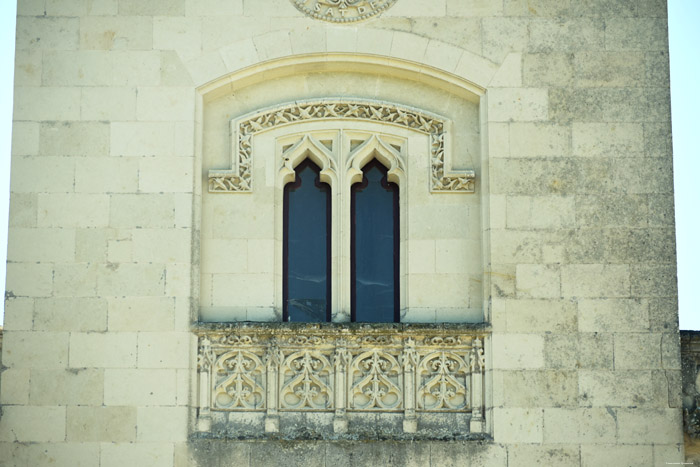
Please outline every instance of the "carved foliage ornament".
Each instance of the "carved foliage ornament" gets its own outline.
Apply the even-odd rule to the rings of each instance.
[[[291,0],[297,9],[309,16],[314,18],[337,23],[344,23],[360,21],[370,18],[382,12],[394,4],[398,0]]]
[[[446,121],[435,115],[409,108],[387,103],[379,103],[353,100],[314,101],[298,102],[247,116],[234,122],[232,130],[236,132],[233,144],[232,157],[232,170],[209,170],[209,193],[250,193],[253,188],[252,166],[253,148],[253,134],[284,125],[299,122],[325,119],[340,120],[362,120],[385,123],[410,129],[430,135],[430,192],[452,192],[473,193],[475,189],[475,174],[473,170],[454,172],[448,172],[445,159]]]

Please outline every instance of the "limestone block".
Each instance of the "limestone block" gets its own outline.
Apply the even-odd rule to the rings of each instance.
[[[483,46],[483,51],[482,56],[497,63],[502,63],[509,52],[521,52],[527,49],[529,40],[528,27],[528,21],[522,18],[510,17],[489,17],[483,19],[482,24]],[[502,8],[502,5],[498,2],[487,2],[494,8]],[[465,2],[460,2],[460,4],[465,4]],[[474,15],[471,12],[469,16]],[[486,4],[480,0],[476,0]]]
[[[650,216],[648,206],[651,202],[648,196],[640,195],[625,195],[619,194],[613,195],[606,194],[602,195],[576,196],[576,221],[579,226],[588,228],[603,227],[645,227]]]
[[[672,151],[672,143],[670,129],[670,124],[667,122],[663,122],[659,123],[644,123],[644,143],[645,155],[649,157],[671,157]]]
[[[468,289],[464,286],[469,283],[469,276],[462,274],[410,274],[408,280],[408,303],[410,307],[423,307],[427,306],[440,307],[460,307],[465,308],[469,306],[468,297]]]
[[[639,157],[643,156],[644,147],[643,126],[637,123],[584,123],[574,122],[572,126],[572,146],[574,156],[587,157]]]
[[[171,263],[175,262],[188,262],[190,258],[191,232],[187,229],[168,230],[164,229],[139,229],[134,231],[132,235],[133,245],[133,256],[135,262]]]
[[[80,22],[79,18],[38,16],[34,17],[18,16],[17,23],[16,45],[17,49],[23,49],[40,48],[46,50],[74,50],[79,48],[79,28]]]
[[[503,12],[503,6],[498,2],[491,2],[487,0],[468,0],[464,1],[456,0],[447,0],[447,16],[463,16],[467,17],[476,16],[500,16]]]
[[[105,369],[105,406],[171,406],[176,404],[176,371],[163,369]]]
[[[514,120],[525,121],[531,121],[546,120],[548,111],[547,92],[545,89],[530,88],[525,89],[519,88],[496,88],[490,92],[488,103],[489,107],[489,121],[510,121]]]
[[[39,370],[33,369],[31,373],[31,381],[29,387],[29,400],[31,404],[40,406],[51,405],[101,405],[103,401],[103,371],[99,369]]]
[[[578,302],[579,317],[578,315],[579,330],[583,332],[640,332],[649,330],[649,301],[642,299],[585,299]]]
[[[522,53],[510,53],[505,59],[497,72],[494,76],[489,85],[489,87],[505,87],[510,88],[522,86]]]
[[[32,329],[33,321],[34,299],[28,298],[11,297],[6,294],[4,304],[4,331],[28,331]]]
[[[655,298],[649,299],[649,318],[652,331],[669,332],[676,332],[678,329],[678,318],[677,314],[678,304],[677,297],[670,297],[666,298]]]
[[[676,333],[665,333],[660,336],[662,336],[661,347],[661,367],[668,369],[681,370],[680,350],[680,344],[679,335]]]
[[[184,121],[194,118],[194,99],[193,92],[191,87],[139,87],[137,95],[137,120],[165,121]]]
[[[570,228],[575,225],[575,198],[570,196],[539,196],[535,197],[519,196],[513,196],[507,198],[507,227],[514,229],[525,229],[529,230],[540,229],[555,229]]]
[[[244,467],[250,467],[250,453],[252,449],[257,449],[256,444],[243,441],[236,441],[230,440],[225,443],[221,443],[214,440],[199,440],[194,443],[194,447],[189,443],[175,443],[174,467],[189,467],[201,464],[209,463],[213,460],[228,465]]]
[[[410,1],[398,2],[382,14],[382,18],[399,17],[441,17],[445,16],[446,10],[446,4],[448,0],[436,0],[427,5],[422,2],[413,0],[415,1]]]
[[[193,159],[184,157],[180,158],[151,157],[141,159],[139,166],[139,190],[143,192],[192,192],[193,188]]]
[[[229,71],[223,61],[221,54],[217,51],[213,51],[202,55],[185,63],[188,72],[192,79],[193,83],[197,86],[205,84],[219,77],[224,75]]]
[[[527,264],[521,264],[516,266],[516,292],[519,297],[550,298],[557,298],[561,296],[560,275],[559,266],[555,265]]]
[[[104,86],[106,87],[87,87],[81,91],[81,118],[87,120],[120,121],[136,120],[136,88],[128,87]],[[111,130],[107,131],[111,134]]]
[[[225,274],[238,273],[245,273],[248,269],[248,241],[244,239],[210,239],[206,242],[203,241],[201,255],[201,269],[203,273]],[[253,249],[250,248],[252,254]]]
[[[38,262],[42,261],[53,262],[69,262],[74,260],[75,254],[75,231],[66,229],[37,229],[11,228],[8,235],[8,261],[24,262]]]
[[[545,53],[523,54],[523,84],[526,86],[570,86],[573,82],[573,55],[569,53],[559,52],[553,52],[549,53]]]
[[[652,372],[641,370],[618,370],[614,371],[602,370],[583,370],[579,371],[579,401],[581,406],[598,407],[612,406],[621,407],[633,406],[642,407],[656,407],[667,404],[667,400],[660,401],[655,389]]]
[[[548,19],[533,19],[529,24],[530,34],[528,51],[537,53],[558,52],[570,52],[582,50],[603,50],[605,46],[605,31],[606,23],[601,20],[586,18],[568,18],[557,21]]]
[[[49,465],[79,467],[91,467],[99,464],[100,446],[98,443],[39,443],[28,446],[26,450],[27,465],[39,466],[40,465]]]
[[[644,83],[646,72],[645,59],[643,54],[638,52],[579,52],[574,55],[575,77],[575,85],[581,87],[592,87],[605,86],[614,87],[639,86]]]
[[[325,465],[334,465],[340,467],[351,467],[355,465],[390,465],[394,463],[401,465],[415,467],[419,466],[436,465],[431,463],[432,447],[426,443],[407,443],[397,444],[390,449],[380,443],[368,443],[354,442],[343,445],[339,443],[329,444],[326,449],[325,456]],[[323,456],[315,455],[319,458],[323,463]],[[315,453],[307,451],[310,456]],[[449,460],[447,463],[442,465],[450,465]]]
[[[590,467],[604,465],[613,465],[623,467],[633,467],[643,465],[653,465],[653,453],[651,445],[643,445],[639,444],[631,445],[585,445],[581,447],[581,465],[584,467]]]
[[[591,185],[582,183],[581,173],[586,173],[580,166],[576,160],[569,158],[529,159],[512,159],[494,159],[490,161],[490,180],[492,193],[520,194],[529,196],[536,195],[568,194],[577,191],[579,185],[588,187]],[[527,173],[527,178],[521,175]]]
[[[578,407],[578,377],[576,371],[534,370],[536,371],[511,371],[503,373],[504,396],[503,405],[507,407]]]
[[[159,51],[114,51],[110,53],[113,58],[113,69],[112,84],[119,86],[132,86],[136,85],[145,86],[152,86],[160,84],[161,64],[160,59],[161,55]]]
[[[66,407],[41,406],[4,406],[2,422],[0,426],[0,440],[14,442],[61,442],[65,440],[66,426]]]
[[[478,270],[476,271],[470,260],[476,253],[480,251],[480,242],[476,241],[469,241],[462,239],[437,239],[435,242],[435,273],[458,274],[468,272],[481,272]],[[410,250],[409,246],[409,262],[411,261]],[[427,271],[430,272],[428,263]]]
[[[7,368],[0,374],[1,378],[0,387],[0,403],[8,405],[28,405],[29,401],[30,370],[23,368]]]
[[[69,17],[78,16],[83,16],[88,14],[88,0],[46,0],[45,9],[45,14],[49,16]]]
[[[635,263],[651,263],[651,269],[643,267],[633,272],[632,280],[641,282],[635,285],[636,291],[643,290],[645,286],[640,284],[648,279],[646,275],[656,267],[653,263],[667,263],[662,266],[668,268],[670,263],[675,263],[675,234],[673,228],[656,228],[654,229],[625,229],[609,230],[607,234],[607,254],[610,262],[622,263],[626,262]],[[657,272],[661,273],[654,285],[658,288],[649,294],[656,295],[672,295],[671,290],[675,288],[675,268],[667,276],[661,268]]]
[[[544,340],[542,336],[534,334],[510,334],[493,333],[493,369],[536,369],[544,367]]]
[[[252,196],[241,200],[234,205],[228,203],[220,196],[207,201],[203,209],[209,211],[206,215],[211,219],[216,219],[211,228],[213,238],[268,239],[274,238],[274,207],[265,202],[257,202]],[[240,219],[246,219],[246,222],[241,222]]]
[[[466,442],[460,443],[454,443],[434,442],[430,444],[430,466],[461,467],[465,466],[465,459],[469,459],[469,465],[476,467],[505,467],[507,464],[507,455],[506,446],[494,443],[478,444]]]
[[[111,229],[78,229],[76,232],[76,261],[83,262],[102,262],[107,261],[107,252],[108,242],[117,237],[118,232]]]
[[[456,69],[463,52],[461,48],[450,45],[440,41],[431,40],[428,44],[425,54],[424,61],[428,64],[444,70],[452,72]]]
[[[97,293],[97,277],[98,265],[89,263],[69,263],[65,264],[57,264],[54,268],[54,296],[63,297],[94,297]]]
[[[211,14],[211,12],[216,12],[220,15],[243,15],[243,0],[186,0],[186,12],[187,16],[206,16]]]
[[[171,263],[166,266],[165,273],[165,293],[167,296],[184,298],[191,297],[191,269],[191,262],[185,263]]]
[[[678,443],[682,438],[682,417],[680,409],[661,409],[651,410],[629,409],[617,409],[618,435],[619,443],[664,444]]]
[[[542,443],[543,437],[543,409],[509,408],[494,408],[493,412],[494,422],[494,441],[501,443]]]
[[[12,175],[10,188],[13,193],[69,192],[73,191],[74,181],[74,159],[62,157],[23,157],[13,156],[11,162],[11,169]],[[36,223],[36,217],[33,222]]]
[[[128,368],[136,366],[137,346],[137,334],[130,332],[90,333],[75,333],[71,333],[70,344],[71,349],[70,356],[70,366],[75,368],[86,367]]]
[[[93,158],[76,161],[75,186],[75,191],[83,193],[105,193],[136,192],[138,184],[138,161],[132,158]]]
[[[648,52],[644,54],[645,60],[645,85],[656,87],[663,86],[670,86],[670,70],[669,55],[667,51],[660,51]]]
[[[630,267],[626,265],[594,264],[574,264],[572,265],[563,265],[561,270],[562,284],[562,296],[567,297],[595,298],[602,297],[630,297]]]
[[[14,93],[14,108],[13,115],[15,120],[78,120],[80,116],[80,87],[51,87],[47,86],[35,87],[16,86]]]
[[[654,459],[655,463],[659,464],[667,462],[670,463],[681,463],[688,460],[684,454],[684,447],[682,443],[677,443],[666,445],[655,443],[653,447]]]
[[[188,433],[189,411],[188,407],[139,407],[137,410],[137,438],[139,442],[160,442],[164,441],[175,442],[183,442],[187,440]]]
[[[577,319],[576,305],[570,301],[560,300],[549,300],[521,299],[515,300],[505,299],[505,315],[507,330],[511,332],[575,332]]]
[[[110,226],[118,228],[172,228],[175,224],[175,200],[173,194],[115,194],[110,197]]]
[[[203,52],[214,51],[219,49],[223,46],[227,46],[245,39],[249,40],[256,35],[262,34],[270,30],[270,17],[258,17],[253,21],[244,19],[240,17],[214,16],[204,16],[202,19],[202,48]],[[285,27],[281,27],[276,29],[285,29],[289,27],[287,22],[288,18],[285,18]],[[237,25],[236,29],[229,26],[235,21]],[[295,11],[297,10],[291,5],[288,5]]]
[[[139,332],[138,335],[138,368],[190,368],[189,356],[190,350],[190,333]]]
[[[160,55],[161,69],[160,83],[165,86],[182,86],[193,85],[192,79],[183,62],[175,51],[161,51]]]
[[[108,226],[109,208],[109,196],[98,194],[38,194],[38,227],[104,227]]]
[[[546,336],[544,348],[546,367],[566,369],[578,368],[597,369],[613,369],[613,335],[608,333],[580,333],[578,334],[551,334]]]
[[[105,331],[107,327],[107,301],[101,298],[88,298],[69,297],[65,298],[54,298],[38,299],[35,304],[34,319],[34,330],[45,331]]]
[[[247,242],[247,261],[248,265],[247,270],[252,273],[275,273],[274,262],[275,245],[273,240],[263,239],[252,239]]]
[[[133,253],[133,243],[131,237],[126,237],[124,238],[108,240],[107,251],[107,260],[112,263],[131,262],[134,260]]]
[[[105,443],[101,445],[100,467],[120,467],[126,465],[133,467],[168,467],[172,466],[174,451],[173,443]]]
[[[153,49],[172,50],[177,51],[181,58],[185,60],[195,57],[201,53],[201,19],[196,17],[155,17],[153,21]]]
[[[149,264],[130,264],[108,264],[99,268],[97,279],[97,285],[98,295],[119,296],[156,296],[163,295],[164,291],[164,284],[165,280],[163,267],[159,265]]]
[[[119,14],[122,16],[132,15],[137,16],[181,16],[185,14],[185,0],[154,0],[147,3],[141,2],[137,0],[120,0],[119,7]]]
[[[11,154],[14,159],[19,159],[15,156],[29,156],[38,155],[39,151],[39,123],[33,122],[21,122],[17,121],[13,123],[12,132],[12,145]]]
[[[356,51],[357,37],[358,35],[356,30],[345,27],[330,27],[326,29],[326,37],[325,41],[326,45],[326,50],[330,52],[340,52],[353,53]]]
[[[136,440],[136,415],[137,409],[133,407],[67,407],[67,431],[66,435],[68,441],[89,442],[127,442]]]
[[[555,447],[549,446],[515,445],[508,447],[508,463],[509,467],[528,467],[538,465],[551,465],[577,467],[580,466],[580,461],[579,450],[577,446],[559,446]]]
[[[60,51],[44,52],[42,82],[43,86],[104,86],[113,83],[113,57],[108,51]]]
[[[668,32],[666,22],[655,18],[610,18],[606,23],[606,49],[627,51],[634,50],[667,50],[668,46]]]
[[[18,86],[40,86],[42,78],[42,54],[41,50],[31,49],[26,50],[17,50],[15,54],[15,70],[14,83]]]
[[[51,264],[41,263],[7,263],[6,295],[15,296],[40,297],[49,296],[53,289],[53,269]]]
[[[673,263],[664,264],[634,265],[631,270],[632,294],[639,296],[662,296],[671,297],[677,295],[677,285],[675,261],[673,258],[668,258]]]
[[[492,245],[491,249],[492,261],[497,264],[518,263],[537,263],[541,260],[543,236],[527,231],[500,230],[492,232]],[[514,269],[511,273],[515,274]]]
[[[270,274],[217,274],[213,276],[213,306],[273,306],[274,290],[274,277]]]
[[[616,369],[656,369],[661,367],[661,334],[637,333],[619,333],[614,336],[614,360]]]
[[[220,51],[221,57],[227,69],[231,71],[241,69],[254,64],[259,61],[257,49],[251,38],[247,38],[236,42],[221,49]]]
[[[426,38],[418,38],[414,35],[399,31],[395,31],[393,37],[390,52],[392,56],[418,62],[423,60],[428,46],[429,40]]]
[[[21,16],[41,16],[45,14],[45,0],[26,0],[17,4],[17,14]]]
[[[288,31],[277,31],[258,36],[252,38],[256,48],[259,58],[263,61],[285,56],[291,55],[291,43]],[[266,12],[268,11],[269,5],[265,5]],[[292,7],[289,3],[285,5]]]
[[[175,303],[173,298],[167,297],[113,297],[108,300],[108,330],[113,331],[172,331],[174,325]]]
[[[648,214],[647,219],[650,227],[669,227],[674,225],[674,201],[672,195],[655,195],[648,197]]]
[[[504,14],[507,16],[523,16],[546,17],[560,17],[569,15],[569,2],[563,2],[556,0],[505,0],[504,7]]]

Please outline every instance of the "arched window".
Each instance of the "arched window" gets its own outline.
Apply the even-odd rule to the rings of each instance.
[[[331,191],[329,185],[320,181],[320,169],[310,159],[306,159],[295,168],[295,182],[286,184],[284,188],[283,226],[284,230],[283,261],[283,321],[300,322],[322,322],[331,320]]]
[[[387,181],[387,170],[378,160],[374,159],[362,167],[363,175],[362,181],[352,185],[351,206],[351,320],[359,322],[400,322],[399,291],[399,190],[397,184]]]

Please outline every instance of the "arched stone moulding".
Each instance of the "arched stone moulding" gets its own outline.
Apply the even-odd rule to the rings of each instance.
[[[355,99],[331,99],[300,101],[270,108],[244,116],[231,122],[231,135],[232,160],[231,169],[221,170],[210,170],[208,176],[208,188],[210,193],[245,193],[253,191],[252,160],[254,155],[253,137],[256,133],[295,123],[318,120],[330,121],[345,120],[349,121],[358,120],[379,122],[409,129],[430,135],[430,192],[442,192],[475,193],[475,174],[473,170],[458,171],[450,171],[448,167],[449,133],[450,124],[449,120],[431,113],[392,103]],[[388,166],[391,176],[396,167]],[[393,148],[387,147],[386,151],[393,152]],[[374,138],[366,143],[376,142]],[[352,168],[359,172],[359,167]]]

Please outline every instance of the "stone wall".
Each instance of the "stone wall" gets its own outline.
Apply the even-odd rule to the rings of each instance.
[[[656,465],[683,460],[681,373],[677,314],[666,8],[664,0],[407,0],[362,2],[362,8],[383,10],[359,22],[329,22],[284,0],[19,0],[18,9],[9,245],[1,384],[0,463],[7,465],[274,465],[279,458],[298,465],[361,464],[370,456],[388,465],[544,465]],[[390,439],[296,440],[272,429],[241,441],[235,429],[215,440],[200,419],[211,408],[201,384],[202,329],[239,338],[229,325],[201,324],[215,319],[276,321],[280,319],[279,194],[287,150],[306,136],[323,143],[304,150],[328,155],[338,180],[352,181],[352,168],[343,157],[357,149],[352,138],[322,136],[332,131],[353,132],[395,173],[409,217],[402,229],[402,311],[405,321],[452,322],[465,337],[477,328],[484,349],[483,394],[479,440],[468,439],[475,407],[464,408],[459,436],[437,439],[403,433]],[[364,120],[351,128],[325,113],[292,135],[251,118],[262,128],[249,164],[229,123],[274,108],[287,120],[302,114],[287,111],[295,102],[338,103],[352,100],[368,103]],[[339,232],[334,319],[348,321],[345,239]],[[210,193],[217,180],[230,189],[248,180],[249,168],[254,182],[251,193]],[[443,155],[437,126],[427,120],[450,122]],[[340,11],[327,0],[320,9],[328,20]],[[343,151],[327,149],[335,140],[348,142]],[[363,340],[369,353],[381,348]]]

